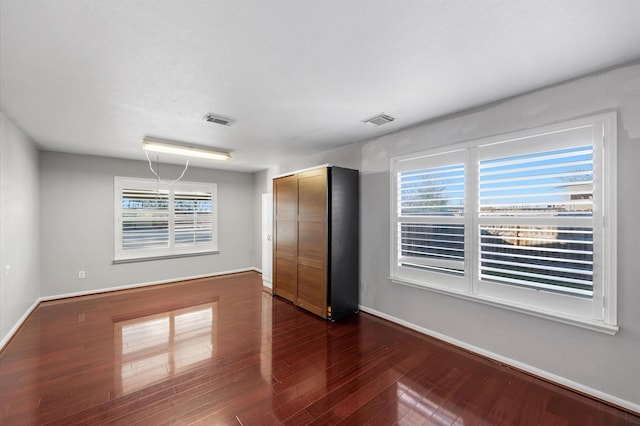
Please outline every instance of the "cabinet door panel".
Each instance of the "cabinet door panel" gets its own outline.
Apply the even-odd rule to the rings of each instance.
[[[275,294],[295,303],[297,296],[297,264],[295,260],[288,259],[280,257],[275,259],[275,268],[277,271],[274,281],[274,292]]]
[[[327,305],[326,286],[326,275],[323,269],[304,265],[298,264],[298,291],[297,304],[301,307],[324,318],[327,316],[326,309]]]
[[[278,220],[275,232],[275,242],[274,246],[277,257],[286,256],[296,257],[298,249],[298,238],[297,231],[298,225],[297,221],[292,221]]]
[[[274,196],[275,214],[276,220],[281,219],[296,219],[298,214],[298,193],[297,176],[290,176],[274,180]]]
[[[298,225],[298,258],[312,260],[323,263],[326,257],[327,245],[326,246],[327,236],[326,227],[324,223],[320,222],[308,222],[300,221]]]
[[[273,290],[275,294],[291,301],[295,302],[297,295],[297,282],[298,222],[298,198],[297,175],[274,179],[273,187],[274,197],[274,223]]]
[[[327,172],[325,168],[318,171],[313,171],[300,174],[298,182],[299,200],[299,206],[298,213],[301,220],[326,221],[327,217],[327,204],[328,200],[327,191]]]
[[[328,237],[327,233],[328,209],[327,178],[327,168],[300,173],[298,182],[299,188],[298,245],[298,305],[326,319],[327,313],[327,277]]]

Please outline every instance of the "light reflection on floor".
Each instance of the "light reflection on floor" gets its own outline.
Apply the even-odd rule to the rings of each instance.
[[[125,395],[144,388],[151,384],[168,378],[200,362],[214,358],[216,350],[215,344],[217,302],[214,302],[114,323],[115,355],[115,390],[120,395]]]
[[[218,315],[218,301],[177,310],[114,322],[115,356],[114,368],[115,376],[115,389],[118,397],[135,392],[216,359]],[[432,421],[436,418],[447,424],[453,424],[456,420],[461,421],[455,413],[448,412],[437,401],[431,401],[424,392],[423,386],[406,377],[401,377],[396,383],[397,401],[396,410],[399,424],[412,424]],[[272,368],[272,323],[274,319],[272,311],[272,295],[263,293],[260,334],[260,374],[264,382],[269,386],[273,383]],[[224,358],[224,351],[217,355]]]
[[[415,390],[410,379],[406,378],[401,378],[397,383],[397,406],[398,418],[402,419],[397,423],[403,425],[422,424],[428,422],[433,422],[437,420],[439,424],[453,424],[458,419],[458,425],[463,425],[462,420],[458,418],[458,414],[450,412],[442,407],[439,403],[430,400],[428,394],[423,396],[422,392]],[[424,387],[418,383],[415,388],[424,391]]]
[[[273,299],[272,295],[263,291],[261,303],[262,307],[261,312],[261,339],[260,364],[261,376],[266,383],[271,384],[272,382],[272,299]]]

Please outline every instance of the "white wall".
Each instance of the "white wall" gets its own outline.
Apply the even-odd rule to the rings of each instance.
[[[254,204],[254,174],[196,168],[189,168],[182,180],[189,181],[212,182],[217,184],[218,212],[218,238],[219,254],[148,261],[114,265],[114,176],[154,178],[146,162],[50,152],[41,152],[40,170],[41,180],[41,297],[69,294],[144,283],[172,280],[246,268],[254,267],[254,218],[261,209]],[[161,163],[161,175],[166,181],[178,177],[184,167]],[[86,271],[86,279],[78,280],[78,270]]]
[[[39,263],[39,190],[38,151],[29,138],[0,113],[0,343],[0,348],[14,330],[20,320],[39,297],[40,284]]]
[[[257,210],[254,219],[254,245],[253,249],[254,255],[254,264],[257,269],[262,269],[262,194],[268,194],[272,193],[272,180],[274,176],[278,175],[279,171],[279,167],[272,167],[272,168],[254,173],[254,201]]]
[[[490,353],[542,371],[549,377],[555,376],[568,383],[576,384],[592,393],[614,397],[609,399],[640,411],[640,269],[639,221],[640,193],[637,186],[640,181],[640,65],[635,64],[540,90],[504,101],[430,122],[366,142],[362,148],[361,184],[361,302],[363,306]],[[617,335],[612,336],[423,290],[391,283],[388,278],[390,274],[390,157],[462,141],[530,128],[607,111],[618,111],[618,227],[618,314],[620,329]]]

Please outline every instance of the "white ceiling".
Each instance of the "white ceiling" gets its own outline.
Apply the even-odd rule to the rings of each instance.
[[[34,139],[42,149],[137,159],[144,159],[140,141],[145,135],[232,150],[233,160],[225,164],[196,162],[202,166],[248,171],[259,170],[297,156],[306,155],[384,134],[425,120],[486,103],[640,58],[640,0],[522,0],[248,0],[244,1],[148,0],[0,0],[0,110]],[[395,122],[379,127],[363,124],[360,120],[381,112],[397,117]],[[232,127],[210,124],[201,119],[210,111],[238,120]],[[161,161],[175,162],[176,158],[159,157]]]

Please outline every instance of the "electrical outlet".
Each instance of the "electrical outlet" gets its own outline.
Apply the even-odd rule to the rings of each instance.
[[[85,277],[85,271],[78,271],[78,279],[84,279]]]

